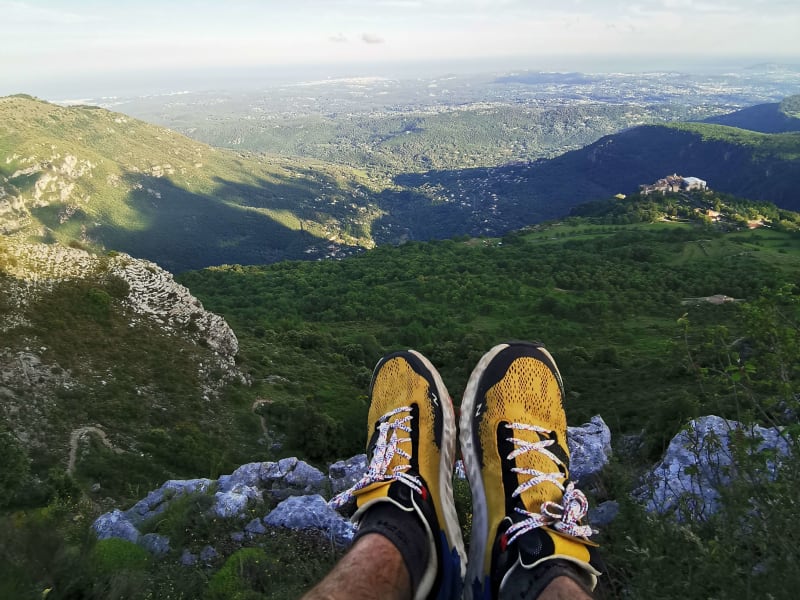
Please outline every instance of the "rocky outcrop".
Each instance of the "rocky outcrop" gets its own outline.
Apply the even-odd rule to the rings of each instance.
[[[705,416],[692,421],[672,439],[660,463],[646,475],[643,485],[634,492],[634,497],[642,501],[648,511],[674,515],[679,519],[705,519],[719,509],[720,489],[726,486],[739,474],[734,454],[735,440],[745,443],[739,447],[748,453],[762,453],[766,451],[771,458],[765,458],[763,467],[756,476],[773,478],[781,458],[789,454],[789,444],[779,429],[748,425],[716,416]]]
[[[366,454],[359,454],[347,460],[339,461],[329,466],[329,476],[332,494],[337,494],[352,487],[363,475],[366,471],[368,466]]]
[[[608,463],[612,453],[611,442],[611,432],[601,416],[597,415],[591,418],[590,422],[578,427],[568,427],[567,436],[567,441],[570,452],[570,477],[580,487],[589,487]]]
[[[0,233],[7,234],[21,229],[30,223],[30,209],[56,204],[63,206],[59,218],[62,223],[81,206],[89,202],[91,196],[79,192],[75,186],[81,179],[91,179],[97,165],[88,160],[79,158],[71,154],[62,154],[52,149],[48,158],[38,158],[34,156],[24,158],[16,154],[4,157],[6,164],[14,163],[24,167],[16,169],[8,178],[3,177],[0,181]],[[26,179],[33,179],[33,185],[26,194],[18,187],[14,185]]]
[[[175,281],[172,275],[154,263],[119,253],[108,256],[92,254],[80,249],[64,247],[56,244],[33,244],[13,243],[3,248],[8,264],[4,269],[14,285],[13,302],[19,308],[36,299],[39,294],[50,289],[58,282],[75,279],[118,277],[127,284],[129,291],[123,302],[140,318],[146,318],[158,324],[164,331],[184,336],[212,350],[214,355],[213,364],[206,365],[204,370],[221,369],[228,378],[239,376],[233,360],[238,351],[238,340],[223,318],[205,310],[199,300],[192,295],[189,290]],[[10,320],[10,315],[4,315],[4,320]],[[5,327],[16,322],[11,320]]]
[[[245,464],[229,475],[224,475],[215,481],[208,479],[170,480],[125,511],[114,510],[99,517],[92,526],[98,538],[118,537],[136,543],[157,554],[167,552],[169,547],[169,539],[154,538],[142,532],[148,522],[160,516],[175,499],[191,494],[206,494],[214,496],[209,510],[214,516],[231,522],[231,538],[241,540],[266,533],[268,527],[285,527],[293,529],[311,529],[323,532],[338,544],[346,544],[351,540],[354,529],[347,519],[329,507],[321,495],[330,493],[331,480],[319,470],[294,457],[275,462],[259,462]],[[265,515],[256,519],[250,518],[252,508],[263,511]]]
[[[313,530],[321,533],[338,544],[345,545],[352,541],[354,526],[326,502],[325,498],[349,488],[363,476],[367,469],[367,455],[361,454],[349,459],[330,464],[327,475],[298,458],[288,458],[275,462],[256,462],[243,465],[230,474],[221,476],[218,480],[200,479],[182,481],[170,480],[125,511],[115,510],[100,517],[93,526],[98,537],[121,537],[140,544],[152,552],[159,553],[169,546],[169,540],[151,538],[141,534],[148,522],[166,510],[172,500],[193,493],[214,495],[209,510],[214,516],[229,521],[231,529],[230,539],[240,542],[266,534],[270,528],[281,527],[297,530]],[[582,484],[590,485],[608,461],[611,450],[609,429],[598,415],[585,425],[568,429],[568,441],[573,457],[573,470]],[[181,560],[194,565],[199,558],[186,549]],[[596,519],[613,518],[613,507],[607,507]],[[254,512],[264,512],[263,516],[252,518]]]
[[[205,345],[213,351],[217,362],[214,366],[223,368],[228,374],[235,372],[234,358],[238,351],[238,339],[222,317],[204,310],[200,301],[191,294],[188,289],[174,281],[172,275],[151,262],[132,258],[126,255],[118,255],[110,260],[108,272],[121,278],[129,285],[130,291],[126,301],[137,314],[153,319],[167,331],[188,335],[192,339]]]
[[[222,387],[230,381],[247,382],[235,364],[239,341],[223,318],[205,310],[199,301],[173,279],[172,275],[151,262],[135,259],[125,254],[99,255],[54,244],[35,244],[0,238],[0,412],[19,440],[28,447],[51,447],[54,433],[58,438],[69,435],[69,431],[48,430],[48,417],[63,395],[92,395],[93,386],[106,386],[110,374],[107,370],[90,373],[91,360],[87,360],[83,375],[79,377],[53,359],[45,338],[26,329],[30,324],[28,315],[35,314],[37,303],[60,284],[72,281],[86,281],[102,290],[114,288],[113,312],[123,315],[134,327],[138,322],[157,327],[167,335],[188,341],[196,346],[196,372],[202,395],[207,401],[215,398]],[[91,427],[103,429],[106,423],[72,423],[70,427]],[[72,441],[71,450],[73,459],[79,449],[76,444],[82,439]],[[147,389],[143,386],[137,393],[147,396]]]
[[[297,530],[312,529],[322,532],[336,543],[344,545],[352,541],[355,530],[354,525],[345,519],[331,507],[322,496],[318,495],[291,497],[282,502],[263,519],[266,525]]]

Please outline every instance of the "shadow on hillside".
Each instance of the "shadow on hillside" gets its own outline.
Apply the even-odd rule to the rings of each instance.
[[[566,216],[572,208],[587,201],[607,199],[619,193],[630,194],[638,191],[641,184],[647,184],[672,173],[698,177],[707,181],[711,189],[755,200],[768,201],[793,211],[800,207],[797,197],[797,162],[770,155],[759,155],[758,147],[739,145],[721,140],[703,139],[698,133],[662,126],[640,126],[601,139],[585,148],[568,152],[555,158],[527,164],[515,164],[497,167],[434,171],[398,175],[393,182],[412,191],[435,189],[438,195],[472,208],[473,219],[493,225],[489,229],[501,230],[515,229],[534,222]]]
[[[134,210],[143,226],[139,229],[101,225],[90,229],[89,235],[107,248],[123,251],[137,257],[149,259],[174,273],[224,264],[265,264],[287,259],[307,258],[319,255],[328,244],[327,240],[310,234],[301,224],[302,220],[316,216],[298,214],[304,212],[303,186],[294,182],[278,183],[257,180],[251,185],[215,178],[216,188],[212,194],[193,193],[172,183],[169,179],[131,173],[126,179],[127,186],[133,189],[126,198],[127,206]],[[285,212],[281,223],[275,215],[267,214],[266,209]],[[312,255],[305,252],[312,248],[317,249]],[[312,199],[310,191],[306,191],[305,196]]]
[[[360,189],[350,190],[341,188],[335,178],[324,172],[308,168],[301,168],[293,166],[290,177],[282,179],[279,183],[262,178],[254,178],[251,183],[226,180],[216,176],[213,180],[218,187],[215,191],[215,196],[254,208],[290,211],[304,219],[315,219],[324,215],[331,215],[339,219],[353,219],[359,216],[358,206],[362,204],[366,191]]]

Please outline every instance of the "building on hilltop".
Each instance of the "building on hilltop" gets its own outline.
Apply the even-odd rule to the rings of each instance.
[[[695,177],[684,177],[683,180],[684,186],[684,190],[688,191],[697,190],[706,190],[708,187],[706,181]]]
[[[707,182],[696,177],[684,177],[674,174],[658,180],[653,184],[646,184],[640,185],[640,191],[644,196],[654,192],[662,192],[660,193],[700,190],[704,190],[708,189]]]

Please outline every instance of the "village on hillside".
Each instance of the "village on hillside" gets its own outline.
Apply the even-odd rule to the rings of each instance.
[[[643,184],[639,185],[639,192],[643,197],[654,193],[679,193],[684,195],[686,199],[695,203],[694,212],[703,217],[710,223],[732,223],[737,227],[744,227],[752,229],[768,226],[769,220],[760,215],[753,215],[749,218],[737,217],[727,213],[722,205],[718,201],[713,206],[700,204],[696,204],[696,197],[694,200],[686,193],[691,192],[711,192],[706,180],[696,177],[686,177],[676,174],[672,174],[658,180],[651,184]],[[677,219],[666,215],[663,220],[672,221]],[[618,194],[617,199],[625,199],[626,195]]]
[[[673,174],[659,180],[652,184],[643,184],[639,186],[641,195],[647,195],[654,192],[659,192],[663,193],[670,192],[693,191],[703,191],[708,190],[708,186],[705,180],[695,177],[685,177],[675,174]]]

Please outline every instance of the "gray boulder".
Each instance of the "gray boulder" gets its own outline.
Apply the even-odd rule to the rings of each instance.
[[[140,534],[139,530],[134,526],[122,511],[116,509],[108,513],[105,513],[95,520],[92,526],[96,534],[98,539],[119,538],[135,543],[139,540]]]
[[[254,518],[245,526],[244,530],[248,533],[255,535],[260,535],[266,533],[266,529],[262,522],[260,518]]]
[[[214,505],[211,510],[220,518],[234,518],[240,516],[247,510],[248,504],[252,502],[257,503],[264,501],[260,488],[242,485],[238,485],[231,489],[225,492],[216,492]]]
[[[170,551],[170,541],[168,537],[153,533],[149,533],[142,536],[138,541],[139,545],[155,556],[162,556],[168,554]]]
[[[586,486],[596,477],[608,463],[611,455],[611,433],[601,416],[597,415],[591,418],[590,422],[578,427],[568,427],[567,434],[567,441],[570,452],[570,479],[575,482],[579,487]]]
[[[207,492],[213,482],[209,478],[187,480],[169,480],[156,490],[150,492],[147,496],[125,512],[126,519],[137,526],[148,519],[159,514],[165,510],[171,500],[186,494]]]
[[[367,458],[366,454],[359,454],[349,459],[337,462],[330,465],[329,470],[329,477],[331,488],[331,493],[335,495],[352,487],[364,474],[367,470]]]
[[[302,461],[298,461],[293,470],[286,474],[284,479],[289,489],[303,490],[304,492],[309,493],[324,491],[327,486],[327,479],[321,471]]]
[[[590,508],[588,514],[588,521],[591,526],[596,527],[604,527],[610,525],[618,515],[620,508],[619,503],[612,500],[603,502],[594,508]]]
[[[280,501],[292,496],[325,493],[328,486],[328,480],[322,472],[308,464],[292,457],[275,462],[262,463],[260,473],[260,479],[266,494],[275,501]]]
[[[634,496],[645,504],[646,511],[664,514],[674,514],[679,520],[692,519],[703,520],[718,510],[720,494],[718,490],[728,485],[737,474],[737,470],[731,447],[731,440],[734,436],[748,438],[754,442],[753,452],[772,451],[777,460],[766,460],[763,475],[768,478],[774,477],[780,458],[789,454],[789,445],[778,429],[747,425],[715,416],[705,416],[692,421],[672,439],[661,462],[644,478],[644,484],[634,492]]]
[[[205,545],[201,550],[199,557],[200,561],[207,564],[211,562],[219,556],[215,548],[209,545]]]
[[[351,542],[355,531],[354,525],[328,506],[327,502],[319,495],[312,495],[308,496],[296,496],[288,498],[282,502],[264,518],[265,524],[275,527],[282,527],[294,530],[316,529],[326,533],[336,543],[340,545],[346,545]]]
[[[227,492],[239,486],[258,487],[261,482],[261,470],[264,463],[258,462],[243,465],[237,468],[234,472],[229,475],[221,475],[218,481],[218,491],[223,492]]]

